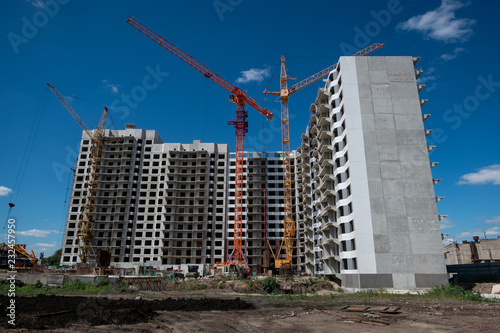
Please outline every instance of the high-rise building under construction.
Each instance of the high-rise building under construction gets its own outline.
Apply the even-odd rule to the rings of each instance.
[[[416,57],[341,57],[337,68],[329,74],[310,109],[311,117],[298,149],[291,154],[292,188],[296,229],[293,268],[311,274],[325,275],[340,282],[343,287],[413,289],[446,283],[447,277],[441,240],[431,167],[437,163],[430,163],[425,136],[430,132],[424,128],[421,107],[426,101],[418,96],[423,86],[417,85]],[[155,131],[129,127],[124,130],[106,130],[99,185],[95,207],[94,248],[110,249],[112,265],[123,267],[143,265],[187,270],[187,266],[198,265],[198,272],[207,272],[218,262],[226,261],[233,247],[234,227],[234,193],[235,161],[226,144],[202,143],[196,140],[192,144],[164,143]],[[244,152],[243,231],[243,251],[251,269],[260,273],[267,267],[265,252],[270,247],[276,253],[282,245],[284,213],[282,156],[280,152]],[[61,265],[74,265],[78,260],[77,224],[86,198],[86,180],[88,182],[90,138],[84,132],[82,140],[72,191],[61,259]]]
[[[298,151],[299,187],[299,208],[300,248],[302,267],[306,272],[334,277],[346,287],[412,289],[443,284],[447,281],[434,186],[429,158],[426,134],[423,123],[427,116],[422,114],[421,107],[426,101],[418,96],[423,86],[417,86],[416,78],[420,73],[413,68],[419,58],[405,57],[341,57],[337,68],[330,73],[323,88],[319,89],[315,103],[310,108],[312,115]]]

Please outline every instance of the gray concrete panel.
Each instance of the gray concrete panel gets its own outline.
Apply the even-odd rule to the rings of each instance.
[[[421,114],[420,100],[418,99],[393,99],[391,104],[394,114]]]
[[[359,278],[360,280],[360,287],[363,288],[392,288],[393,286],[393,276],[390,274],[360,274]]]
[[[384,208],[387,216],[405,216],[407,215],[407,211],[405,205],[405,201],[403,197],[397,196],[390,197],[385,195],[384,200]]]
[[[408,217],[405,215],[398,216],[394,215],[392,216],[386,216],[386,222],[387,230],[389,235],[398,234],[400,233],[407,234],[409,233],[409,226]]]
[[[389,179],[401,179],[402,177],[400,163],[396,161],[382,161],[381,163],[380,161],[381,176],[382,180]]]
[[[406,130],[420,130],[424,133],[424,128],[422,120],[422,115],[419,113],[409,113],[407,114],[395,114],[394,116],[396,129],[399,130],[403,129]]]
[[[392,102],[390,98],[384,99],[379,99],[374,99],[372,100],[373,108],[373,112],[377,114],[385,113],[387,114],[391,114],[393,113]]]
[[[389,253],[377,253],[376,256],[377,273],[380,274],[388,273],[392,273],[391,254]]]
[[[379,159],[381,161],[399,161],[399,151],[392,146],[380,146],[378,147]]]
[[[405,183],[403,180],[397,179],[392,180],[390,179],[383,179],[382,182],[384,196],[403,196],[404,194]]]
[[[392,271],[395,273],[410,273],[414,272],[413,256],[408,254],[405,254],[391,253],[391,259]]]
[[[376,132],[377,136],[377,141],[380,146],[396,146],[397,142],[396,135],[396,131],[392,130],[380,130]]]
[[[437,286],[444,285],[448,283],[448,275],[446,274],[422,274],[416,273],[415,275],[415,279],[416,287],[419,288],[432,288]]]
[[[378,130],[394,130],[395,128],[394,116],[391,114],[375,114],[374,118],[375,124],[375,129]]]
[[[415,277],[413,272],[410,272],[406,273],[397,273],[393,274],[393,285],[394,289],[399,290],[412,290],[416,288]]]
[[[374,234],[374,238],[375,252],[376,254],[385,253],[390,253],[391,250],[389,242],[389,237],[385,234]]]

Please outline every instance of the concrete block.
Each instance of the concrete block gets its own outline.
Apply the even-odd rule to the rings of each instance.
[[[363,288],[374,288],[372,289],[381,288],[389,288],[387,289],[393,288],[393,282],[392,275],[390,274],[360,274],[360,287]]]
[[[413,257],[411,254],[407,254],[391,253],[391,261],[392,271],[395,273],[414,273]]]
[[[379,197],[383,196],[383,194],[382,181],[379,179],[369,179],[368,181],[369,195],[371,196],[375,196]]]
[[[424,127],[421,114],[413,113],[409,113],[407,114],[396,114],[394,115],[395,123],[396,130],[400,129],[413,130],[419,130],[423,132],[424,131]]]
[[[374,244],[375,254],[384,253],[390,253],[389,238],[386,234],[375,234],[373,235],[374,239]]]
[[[415,276],[415,284],[417,288],[431,288],[442,285],[446,285],[448,282],[448,274],[444,273],[438,274],[422,274],[416,273]]]
[[[371,71],[379,69],[380,70],[387,70],[387,66],[385,57],[379,57],[369,57],[365,58],[368,60],[368,69]]]
[[[395,147],[387,146],[380,146],[378,147],[379,161],[399,161],[399,153],[398,149],[395,149]]]
[[[368,68],[357,68],[356,71],[358,85],[365,85],[369,86],[371,84],[370,81],[369,71]]]
[[[383,179],[382,184],[384,196],[403,196],[404,194],[404,186],[405,184],[403,180],[399,180]]]
[[[389,250],[388,252],[392,254],[411,254],[411,243],[408,234],[402,233],[393,233],[389,238]]]
[[[365,150],[365,158],[367,163],[378,163],[379,161],[378,149],[376,145],[372,146],[368,144]],[[375,138],[376,138],[375,134],[374,137]]]
[[[394,273],[393,276],[394,285],[394,289],[399,290],[413,290],[416,288],[415,275],[412,273]]]
[[[391,106],[392,104],[393,113],[396,114],[420,114],[422,113],[420,105],[420,101],[417,99],[404,99],[400,98],[398,99],[394,99],[393,98]]]
[[[410,99],[414,98],[418,99],[419,98],[418,91],[416,83],[415,83],[414,83],[392,82],[394,83],[389,83],[390,88],[391,96],[394,99]]]
[[[380,179],[381,177],[380,168],[380,164],[378,163],[368,163],[366,164],[367,170],[367,175],[368,179]]]
[[[430,180],[432,177],[430,167],[430,165],[424,164],[415,163],[401,162],[401,174],[403,179],[418,179],[422,181]]]
[[[373,208],[372,210],[372,225],[373,233],[376,234],[387,234],[386,218],[385,215],[375,214],[373,212]]]
[[[407,216],[403,215],[399,216],[394,215],[392,216],[386,216],[386,223],[388,234],[391,235],[397,233],[409,234],[409,221]]]
[[[401,179],[402,177],[400,163],[396,161],[383,161],[381,162],[380,163],[381,177],[384,181],[384,179]]]
[[[496,284],[492,286],[492,289],[491,294],[500,294],[500,284]]]
[[[377,131],[377,143],[381,146],[395,146],[397,145],[396,132],[393,130],[381,130]]]
[[[373,108],[373,112],[376,113],[387,113],[391,114],[393,113],[392,102],[390,98],[389,97],[386,99],[374,99],[372,100]]]
[[[59,286],[63,284],[64,282],[64,275],[58,275],[52,274],[47,276],[47,285],[52,286]]]
[[[391,114],[375,114],[374,117],[375,125],[375,129],[378,130],[393,130],[395,129],[394,116]]]
[[[396,136],[398,144],[398,145],[403,146],[417,146],[426,145],[426,141],[424,132],[419,130],[396,130]]]
[[[364,114],[372,114],[374,113],[374,109],[372,99],[366,99],[360,98],[359,102],[360,104],[361,113]]]
[[[359,98],[370,99],[372,98],[372,88],[369,83],[369,80],[366,74],[361,77],[364,77],[366,83],[364,84],[358,81],[358,92]],[[358,72],[358,76],[359,78],[359,74]]]
[[[393,82],[398,83],[398,82],[405,83],[412,83],[416,85],[415,73],[413,69],[409,71],[407,70],[389,70],[388,72],[388,76],[389,82]]]
[[[372,114],[361,114],[361,118],[363,129],[364,130],[375,130],[375,124],[374,115]],[[365,141],[366,143],[366,140]]]
[[[391,99],[391,93],[389,84],[385,83],[380,83],[378,84],[372,84],[371,87],[371,94],[373,99],[376,100],[380,99],[384,100],[388,100]]]
[[[389,72],[398,71],[404,72],[407,73],[412,73],[414,82],[415,80],[414,67],[413,60],[411,56],[389,56],[391,57],[386,57],[387,65],[386,65]]]
[[[405,197],[404,200],[406,207],[407,214],[410,216],[419,216],[423,214],[429,214],[433,212],[436,206],[435,197]]]
[[[405,197],[431,197],[435,196],[434,193],[434,188],[431,182],[422,180],[406,179],[404,183],[404,193]]]
[[[399,196],[392,196],[394,197],[385,196],[384,199],[384,207],[385,211],[388,216],[392,215],[393,216],[406,216],[407,214],[404,197],[403,198]]]
[[[391,273],[392,271],[391,261],[391,257],[390,253],[376,253],[375,258],[376,256],[376,266],[377,272],[378,274]]]
[[[383,197],[376,197],[370,196],[370,201],[371,213],[374,215],[383,215],[385,216],[384,204],[384,200]]]
[[[377,144],[377,132],[374,130],[365,130],[361,133],[363,133],[363,144],[367,146],[370,146],[370,149],[373,149]],[[378,158],[377,156],[377,160],[378,162]]]

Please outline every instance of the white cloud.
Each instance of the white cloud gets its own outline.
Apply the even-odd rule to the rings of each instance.
[[[418,79],[418,83],[421,84],[425,84],[425,83],[430,81],[434,81],[438,78],[435,76],[427,76],[425,77],[419,77]]]
[[[486,232],[486,238],[493,238],[499,236],[500,236],[500,226],[496,226],[496,227],[487,228],[483,229],[473,229],[462,232],[459,234],[454,235],[454,238],[459,239],[467,240],[471,241],[473,238],[473,236],[479,236],[481,240],[482,239],[483,239]]]
[[[444,60],[445,62],[451,60],[455,58],[462,52],[466,49],[458,47],[456,48],[455,48],[452,54],[442,54],[440,57],[440,59]]]
[[[444,246],[446,246],[452,244],[456,242],[456,239],[454,238],[446,238],[442,241]]]
[[[38,258],[40,252],[55,252],[55,250],[57,250],[59,246],[57,242],[53,242],[51,243],[37,243],[30,245],[29,243],[27,246],[27,250],[29,251],[33,251]],[[48,253],[45,253],[45,257],[49,257]]]
[[[475,20],[466,18],[455,18],[455,12],[456,10],[469,4],[454,0],[442,0],[441,6],[438,8],[421,15],[414,16],[405,22],[401,22],[397,27],[399,29],[409,31],[415,31],[422,32],[426,38],[434,39],[446,42],[466,41],[472,33],[472,29],[471,27],[475,22]]]
[[[41,9],[44,8],[45,4],[42,0],[26,0],[26,2],[30,3],[32,5],[37,8]]]
[[[484,222],[489,225],[496,224],[500,224],[500,216],[495,216],[491,218],[485,220]]]
[[[4,186],[0,186],[0,196],[5,196],[9,195],[12,191],[13,190]]]
[[[110,82],[107,80],[103,80],[102,83],[104,87],[110,89],[112,93],[118,94],[119,92],[119,85],[117,84],[108,83]]]
[[[496,164],[484,167],[480,169],[476,172],[467,174],[461,176],[459,181],[457,184],[461,185],[466,184],[471,185],[486,184],[491,183],[495,185],[500,185],[500,164]]]
[[[60,232],[56,230],[48,230],[30,229],[32,230],[22,231],[18,231],[17,230],[16,235],[31,237],[46,237],[50,235],[51,234],[59,234]]]
[[[447,218],[446,218],[440,221],[441,230],[446,229],[447,229],[455,227],[455,223],[451,220]]]
[[[241,76],[236,79],[236,83],[246,83],[254,81],[259,83],[263,81],[266,77],[269,77],[270,73],[270,68],[261,69],[253,68],[245,71],[241,71]]]

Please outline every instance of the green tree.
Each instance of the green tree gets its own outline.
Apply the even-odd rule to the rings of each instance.
[[[53,266],[59,266],[60,262],[61,255],[62,251],[62,249],[58,249],[53,255],[48,258],[48,265]]]

